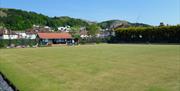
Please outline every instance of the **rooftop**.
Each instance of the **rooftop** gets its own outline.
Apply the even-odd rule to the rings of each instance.
[[[62,38],[69,39],[73,37],[68,33],[38,33],[38,36],[43,39],[60,39]]]

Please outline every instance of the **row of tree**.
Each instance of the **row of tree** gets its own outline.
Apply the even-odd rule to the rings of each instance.
[[[146,43],[144,42],[157,43],[180,43],[180,25],[176,25],[178,26],[170,26],[154,27],[138,27],[124,28],[120,28],[116,29],[115,34],[117,35],[114,37],[112,37],[111,42],[119,43],[120,42],[132,42],[130,43],[134,42],[136,43],[141,42]]]
[[[124,28],[120,28],[116,29],[115,33],[116,35],[114,38],[113,36],[110,42],[116,42],[114,43],[125,42],[132,42],[130,43],[134,42],[136,43],[141,42],[146,43],[144,42],[157,43],[180,43],[180,25],[176,25],[178,26],[169,26],[153,27],[138,27]]]

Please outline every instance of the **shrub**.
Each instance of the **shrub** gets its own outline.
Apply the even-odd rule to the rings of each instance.
[[[0,41],[0,48],[3,48],[4,47],[4,43],[1,39]]]
[[[25,46],[29,45],[32,46],[36,44],[37,43],[36,40],[23,39],[19,39],[7,40],[2,40],[1,38],[0,43],[0,48],[5,47],[11,44],[14,44],[16,46],[23,45],[27,45]]]
[[[144,42],[161,43],[180,43],[180,26],[178,25],[176,26],[170,26],[154,27],[138,27],[124,28],[120,28],[115,31],[116,32],[116,36],[112,38],[111,39],[112,42],[133,42],[138,43],[136,42],[141,42],[146,43]]]

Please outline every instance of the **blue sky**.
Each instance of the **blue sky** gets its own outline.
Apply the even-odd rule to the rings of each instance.
[[[50,16],[68,16],[76,18],[80,18],[93,21],[98,21],[98,22],[106,20],[115,19],[126,20],[132,22],[138,22],[145,23],[153,25],[157,25],[161,22],[163,22],[166,24],[180,24],[180,0],[0,0],[0,7],[7,8],[14,8],[38,12],[36,13],[41,13]]]

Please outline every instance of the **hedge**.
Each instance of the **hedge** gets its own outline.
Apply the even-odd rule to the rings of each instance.
[[[14,39],[10,40],[6,39],[0,39],[0,48],[10,46],[8,45],[14,44],[16,46],[23,45],[28,46],[26,45],[32,46],[36,44],[37,43],[36,40],[26,39]]]
[[[97,43],[95,44],[102,43],[107,43],[109,39],[108,37],[106,38],[102,38],[94,37],[90,37],[88,38],[82,38],[78,41],[80,41],[80,44],[86,44]]]
[[[136,27],[126,28],[122,28],[116,29],[115,33],[115,37],[112,37],[110,42],[117,43],[121,42],[132,43],[143,43],[147,42],[152,43],[180,43],[180,25],[176,25],[178,26],[171,26],[155,27]]]

